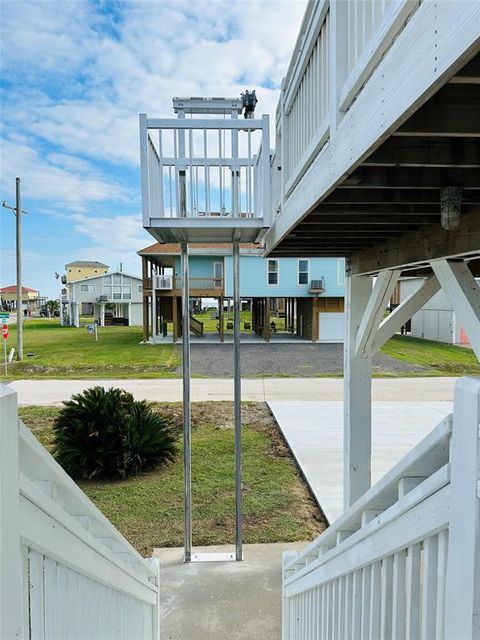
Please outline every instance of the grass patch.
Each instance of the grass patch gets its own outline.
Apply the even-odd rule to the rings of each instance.
[[[70,379],[101,378],[144,378],[177,377],[176,370],[180,363],[179,349],[174,345],[158,345],[140,344],[142,337],[142,327],[98,327],[99,340],[88,334],[84,327],[61,327],[56,320],[30,320],[24,323],[24,361],[12,363],[9,368],[9,379],[40,378],[66,378]],[[10,325],[8,347],[16,345],[16,325]],[[35,354],[28,358],[27,353]]]
[[[422,365],[431,368],[425,375],[435,374],[445,376],[480,375],[480,364],[472,349],[406,336],[397,335],[387,342],[381,350],[386,355],[411,363]],[[417,375],[415,372],[407,375]]]
[[[325,528],[324,520],[301,479],[268,408],[264,403],[243,403],[243,430],[242,439],[243,467],[244,543],[292,542],[311,539]],[[193,541],[195,545],[229,544],[234,542],[234,438],[232,417],[233,404],[229,402],[201,402],[192,404],[192,463]],[[183,477],[182,452],[181,447],[177,461],[155,471],[122,481],[95,481],[78,483],[84,491],[133,545],[143,554],[149,554],[154,547],[183,545]],[[51,426],[59,408],[51,407],[27,407],[19,409],[20,416],[44,445],[52,450]],[[156,404],[157,411],[171,419],[176,429],[181,430],[182,416],[181,403]]]

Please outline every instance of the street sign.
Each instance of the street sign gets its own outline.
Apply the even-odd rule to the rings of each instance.
[[[8,325],[4,323],[2,326],[2,331],[4,347],[4,361],[5,375],[5,379],[7,379],[8,374],[7,353],[7,349],[8,329]]]
[[[0,320],[4,321],[10,318],[10,314],[6,312],[0,312]]]

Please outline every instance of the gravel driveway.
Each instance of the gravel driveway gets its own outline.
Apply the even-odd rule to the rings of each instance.
[[[314,344],[310,343],[290,344],[271,344],[245,344],[241,345],[242,367],[242,376],[280,376],[311,377],[327,374],[341,374],[343,370],[343,344]],[[191,344],[191,360],[192,374],[213,377],[228,377],[233,375],[233,346],[229,344],[206,345]],[[373,368],[375,373],[398,374],[426,370],[426,367],[410,364],[383,354],[376,354],[373,359]],[[181,374],[182,366],[176,370]]]

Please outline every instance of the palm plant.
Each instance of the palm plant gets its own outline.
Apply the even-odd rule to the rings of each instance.
[[[114,477],[126,477],[155,467],[162,463],[175,457],[176,449],[175,438],[167,420],[157,415],[149,403],[135,401],[132,395],[120,389],[112,388],[106,390],[98,386],[75,395],[64,404],[56,419],[53,427],[55,440],[54,454],[57,460],[73,478]]]

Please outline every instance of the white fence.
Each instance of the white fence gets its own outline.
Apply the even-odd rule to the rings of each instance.
[[[283,578],[283,640],[407,639],[464,640],[480,637],[480,379],[464,378],[457,383],[453,416],[449,416],[386,475],[307,548],[297,555],[289,552],[284,555]]]
[[[37,640],[118,640],[159,640],[159,577],[157,560],[145,560],[110,523],[55,461],[17,417],[16,393],[1,385],[0,390],[0,607],[0,639],[7,640],[18,638]]]

